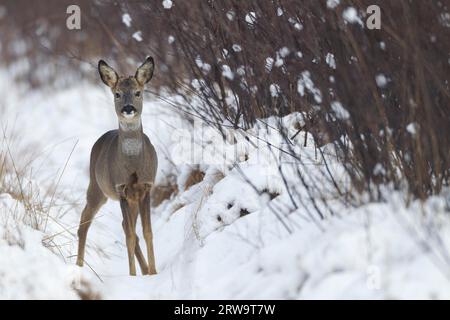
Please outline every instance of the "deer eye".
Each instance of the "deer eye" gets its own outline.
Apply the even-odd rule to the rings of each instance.
[[[115,98],[118,99],[120,98],[120,93],[115,93]]]
[[[138,91],[136,93],[135,91],[135,96],[138,97],[140,97],[141,93],[142,92]]]

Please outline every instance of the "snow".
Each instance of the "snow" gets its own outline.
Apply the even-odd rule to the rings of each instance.
[[[275,84],[271,84],[269,88],[270,90],[271,96],[274,97],[278,97],[279,93],[280,93],[280,89],[279,85]]]
[[[224,59],[227,59],[228,58],[228,54],[229,54],[227,49],[222,49],[222,55]]]
[[[235,17],[235,12],[232,10],[228,11],[226,14],[227,18],[231,21],[233,21]]]
[[[339,5],[340,1],[341,0],[327,0],[327,6],[328,8],[333,9],[337,7]]]
[[[379,88],[383,88],[387,86],[388,81],[387,77],[383,74],[378,74],[375,79],[376,81],[376,83]]]
[[[373,173],[375,176],[380,175],[384,175],[386,172],[382,164],[378,163],[377,163],[374,168]]]
[[[266,61],[265,66],[266,71],[269,72],[271,71],[274,63],[274,59],[271,57],[267,57],[265,61]]]
[[[195,60],[197,66],[201,69],[202,69],[203,73],[206,74],[211,70],[211,65],[207,63],[203,62],[203,61],[199,55],[198,55]]]
[[[278,53],[277,52],[277,56],[274,64],[276,68],[277,66],[278,68],[284,65],[284,61]]]
[[[2,259],[0,266],[0,299],[77,299],[78,297],[72,288],[73,282],[77,281],[78,273],[68,266],[55,254],[43,246],[42,242],[44,235],[40,232],[29,227],[13,217],[14,212],[26,212],[21,202],[15,200],[7,194],[0,194],[0,255]]]
[[[140,42],[143,40],[142,37],[142,32],[140,31],[135,31],[137,32],[133,33],[132,37],[137,41]]]
[[[165,10],[166,9],[171,9],[173,4],[173,1],[169,0],[163,0],[162,3],[162,4]]]
[[[322,101],[322,95],[319,89],[315,87],[315,86],[311,78],[311,75],[309,71],[303,71],[300,76],[297,83],[297,90],[300,95],[303,96],[305,95],[305,90],[306,90],[313,94],[315,102],[317,103],[321,103]]]
[[[343,14],[342,14],[345,21],[352,24],[357,23],[361,25],[361,26],[365,26],[364,25],[361,19],[358,15],[358,14],[357,10],[353,7],[347,7],[343,12]]]
[[[336,69],[336,64],[334,56],[332,53],[327,53],[326,58],[326,62],[330,68],[335,69]]]
[[[20,139],[11,146],[11,154],[19,166],[33,158],[24,183],[26,193],[38,190],[35,200],[44,199],[47,208],[50,200],[44,196],[49,184],[61,177],[46,227],[32,228],[30,219],[34,217],[21,203],[2,189],[0,196],[0,298],[45,299],[80,298],[74,288],[87,284],[100,297],[106,299],[315,299],[350,299],[354,298],[387,299],[450,299],[450,284],[444,249],[450,245],[450,224],[448,217],[450,190],[444,190],[441,196],[430,197],[426,202],[412,201],[407,207],[404,194],[390,189],[383,190],[386,201],[345,208],[339,201],[329,201],[336,215],[326,214],[324,221],[307,212],[313,209],[307,193],[299,181],[295,166],[287,155],[269,146],[285,147],[279,130],[274,129],[280,121],[289,137],[298,131],[296,123],[304,124],[305,114],[294,113],[281,118],[270,117],[249,130],[225,129],[225,141],[220,133],[198,119],[191,123],[178,108],[146,95],[143,112],[143,128],[157,149],[159,165],[156,184],[167,182],[171,174],[175,177],[179,192],[152,209],[152,223],[158,275],[130,277],[118,202],[110,201],[100,209],[88,233],[86,259],[90,267],[74,267],[77,245],[76,232],[87,189],[90,148],[101,134],[118,126],[111,93],[100,81],[95,85],[77,81],[72,87],[56,91],[50,96],[42,91],[31,91],[24,95],[17,87],[12,87],[9,75],[0,71],[0,90],[9,94],[0,97],[4,110],[1,123],[20,123]],[[316,158],[312,137],[301,132],[292,141],[296,153],[302,156],[304,179],[319,182],[322,191],[332,190],[323,175],[323,160]],[[321,102],[321,94],[315,87],[309,72],[305,70],[298,79],[298,94],[310,93]],[[330,169],[345,183],[344,170],[335,159],[333,145],[322,147]],[[306,205],[295,208],[279,173],[276,159],[280,159],[288,185],[297,188],[299,195],[293,200]],[[193,167],[205,173],[203,180],[185,189],[186,180]],[[330,108],[345,119],[349,112],[336,100]],[[233,75],[230,67],[223,65],[224,76]],[[383,174],[382,166],[376,165],[373,173]],[[3,178],[12,183],[17,180],[13,174]],[[278,91],[276,82],[271,84],[270,93]],[[201,88],[203,82],[196,80],[191,85]],[[166,96],[172,101],[183,102],[178,97]],[[331,200],[337,195],[326,193]]]
[[[349,119],[350,115],[349,113],[342,105],[339,101],[333,101],[331,104],[331,108],[334,112],[337,118],[343,120]]]
[[[284,58],[290,54],[290,52],[289,48],[285,47],[282,47],[279,51],[280,56],[283,58]]]
[[[411,122],[413,123],[409,123],[406,128],[407,132],[414,136],[417,132],[417,127],[418,127],[417,123]]]
[[[245,69],[246,68],[242,65],[243,66],[239,66],[236,70],[236,71],[238,75],[243,76],[246,74]]]
[[[303,25],[299,23],[295,23],[294,26],[295,29],[299,30],[299,31],[303,29]]]
[[[256,13],[252,11],[247,14],[246,13],[245,20],[251,27],[254,23],[255,25],[256,19]]]
[[[293,17],[289,18],[288,20],[294,27],[297,31],[299,31],[303,30],[303,26],[300,21],[295,18],[291,18]]]
[[[132,26],[131,25],[131,23],[132,19],[128,13],[126,13],[122,15],[122,22],[128,27]]]
[[[226,78],[230,80],[233,80],[234,78],[234,74],[231,69],[228,65],[223,65],[222,68],[222,75]]]
[[[232,48],[233,50],[233,51],[237,52],[241,52],[242,50],[241,46],[237,44],[233,44]]]
[[[439,18],[441,24],[445,27],[446,27],[450,28],[450,13],[446,12],[442,12]]]

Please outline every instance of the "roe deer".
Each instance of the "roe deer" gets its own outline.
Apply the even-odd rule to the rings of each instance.
[[[115,200],[119,200],[123,218],[122,225],[125,233],[130,275],[136,275],[135,254],[138,260],[142,274],[156,274],[150,213],[150,189],[154,181],[157,169],[157,156],[154,148],[149,139],[143,132],[141,118],[144,86],[152,77],[154,69],[154,62],[152,57],[148,57],[144,63],[138,68],[134,76],[126,77],[119,77],[115,71],[101,59],[98,64],[98,71],[103,82],[110,87],[114,96],[115,110],[118,118],[119,126],[118,130],[109,131],[99,138],[92,148],[90,159],[90,181],[87,193],[87,203],[82,213],[78,233],[79,241],[77,261],[77,265],[83,266],[86,240],[88,229],[95,215],[108,198]],[[144,238],[146,243],[148,266],[139,245],[139,240],[136,234],[136,224],[138,212],[141,218]]]

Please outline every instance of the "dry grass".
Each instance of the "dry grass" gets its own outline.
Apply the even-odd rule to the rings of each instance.
[[[48,181],[42,181],[36,182],[33,172],[35,160],[39,160],[37,151],[31,146],[23,146],[18,142],[24,140],[18,135],[16,130],[10,130],[2,124],[2,136],[0,140],[0,194],[7,194],[24,208],[21,210],[15,210],[9,214],[11,218],[32,228],[40,231],[46,233],[49,222],[62,228],[65,232],[65,241],[74,241],[74,234],[70,232],[58,218],[70,209],[78,204],[72,199],[59,188],[60,181],[70,158],[71,154],[69,155],[61,172],[57,177],[52,178]],[[62,253],[60,246],[56,243],[53,238],[49,241],[44,238],[42,242],[44,246],[48,248],[65,259],[67,255]]]
[[[77,285],[73,285],[72,287],[73,289],[77,294],[80,298],[82,300],[98,300],[102,299],[100,293],[95,290],[90,283],[83,279],[81,279],[79,283]]]
[[[157,185],[153,186],[151,193],[151,196],[152,206],[155,207],[159,206],[163,201],[168,200],[173,196],[174,196],[178,194],[178,186],[174,183],[168,183],[164,185]]]
[[[204,172],[196,168],[191,171],[184,184],[184,190],[186,190],[192,186],[204,180],[205,174]]]
[[[64,166],[53,180],[40,183],[33,181],[33,161],[24,160],[30,152],[30,147],[13,151],[21,161],[16,160],[11,151],[12,146],[18,147],[14,140],[18,137],[7,134],[7,130],[3,126],[2,137],[0,141],[0,194],[6,194],[16,201],[16,205],[7,208],[7,212],[2,212],[4,221],[0,220],[0,223],[12,220],[19,224],[25,225],[42,232],[44,236],[41,241],[42,245],[66,262],[71,253],[67,251],[68,246],[77,240],[74,233],[76,226],[66,226],[60,219],[67,211],[79,205],[60,187],[60,182],[69,161],[72,153],[67,157]],[[101,299],[100,293],[96,292],[91,283],[82,278],[77,285],[73,284],[72,288],[82,300],[88,300]],[[6,228],[2,237],[11,245],[24,246],[20,229]],[[50,225],[62,230],[55,234],[50,234]]]

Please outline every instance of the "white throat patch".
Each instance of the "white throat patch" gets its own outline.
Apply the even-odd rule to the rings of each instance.
[[[142,139],[130,138],[126,138],[122,140],[122,146],[121,144],[122,152],[125,154],[131,156],[135,156],[140,154],[142,150],[143,146],[143,141]]]
[[[141,121],[139,120],[135,121],[119,121],[119,125],[122,130],[125,131],[135,131],[141,128]]]

